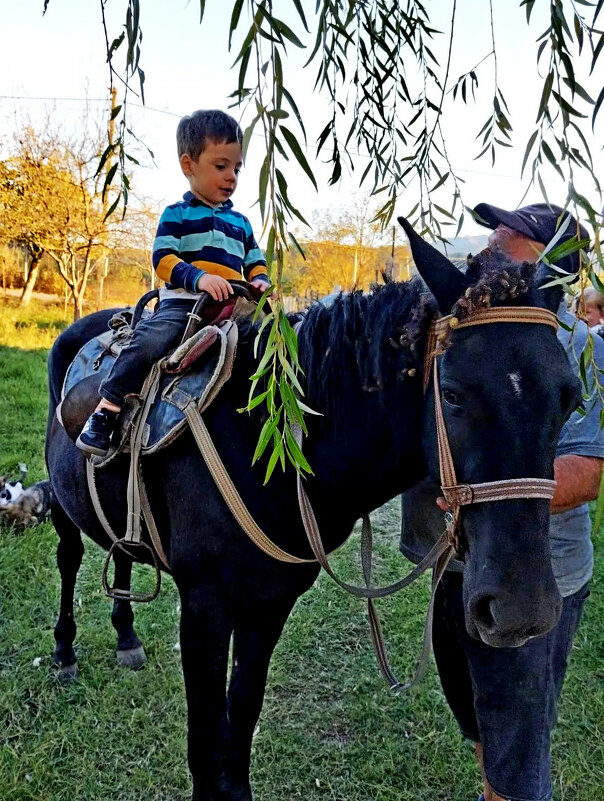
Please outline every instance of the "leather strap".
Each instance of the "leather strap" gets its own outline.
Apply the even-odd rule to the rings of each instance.
[[[459,534],[461,511],[461,506],[484,502],[526,498],[541,498],[551,500],[555,491],[556,481],[540,478],[528,478],[510,479],[472,484],[458,484],[446,428],[439,382],[438,360],[435,356],[433,368],[435,408],[441,489],[446,500],[452,511],[452,519],[447,529],[451,543],[458,553],[461,549]]]
[[[112,542],[117,542],[118,538],[111,526],[104,512],[98,493],[96,485],[96,476],[95,467],[91,459],[86,458],[86,473],[89,493],[91,498],[96,515],[104,530]]]
[[[451,331],[491,323],[530,323],[550,325],[556,332],[559,326],[559,322],[556,314],[547,309],[531,307],[517,306],[519,307],[491,307],[473,312],[469,317],[461,321],[453,315],[448,315],[438,318],[432,322],[428,334],[424,355],[424,393],[427,389],[432,366],[437,356],[444,352],[443,346]]]
[[[471,484],[460,484],[453,486],[441,486],[443,495],[450,506],[459,505],[467,505],[475,503],[504,500],[514,498],[541,498],[551,500],[554,493],[556,482],[548,479],[538,479],[522,478]]]
[[[215,482],[232,514],[248,537],[265,553],[279,561],[295,564],[312,563],[316,560],[301,558],[290,554],[280,548],[268,538],[256,523],[239,494],[218,454],[202,417],[192,397],[189,402],[181,408],[186,417],[201,454]]]

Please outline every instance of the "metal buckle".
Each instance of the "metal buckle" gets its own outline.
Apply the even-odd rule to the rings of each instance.
[[[447,511],[444,516],[445,523],[447,534],[451,541],[455,534],[455,519],[453,514],[449,511]]]
[[[458,503],[461,505],[465,505],[469,504],[473,502],[474,495],[473,490],[471,485],[464,484],[466,485],[458,485],[456,489],[458,496]]]

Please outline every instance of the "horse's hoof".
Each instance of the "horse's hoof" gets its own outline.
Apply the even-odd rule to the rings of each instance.
[[[78,664],[77,661],[69,665],[64,666],[56,662],[53,667],[56,669],[56,676],[60,684],[67,685],[71,683],[77,679],[79,674]]]
[[[141,644],[140,646],[133,648],[117,650],[117,661],[120,666],[126,667],[132,669],[140,669],[146,664],[147,658],[143,647]]]

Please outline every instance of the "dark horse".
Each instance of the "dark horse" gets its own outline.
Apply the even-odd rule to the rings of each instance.
[[[406,225],[417,265],[425,282],[392,283],[369,295],[358,293],[339,296],[330,308],[315,303],[298,332],[307,402],[324,416],[309,418],[304,450],[315,474],[305,482],[328,552],[347,539],[356,520],[431,474],[438,481],[432,390],[422,397],[422,356],[429,322],[437,312],[471,313],[473,304],[545,306],[555,311],[561,293],[537,287],[546,278],[527,265],[517,269],[498,260],[477,259],[466,277]],[[281,564],[258,550],[239,528],[211,479],[190,433],[164,450],[144,458],[144,475],[154,514],[181,598],[181,649],[188,708],[188,752],[195,801],[250,801],[249,769],[252,734],[261,709],[270,657],[295,600],[316,581],[318,566]],[[552,478],[555,443],[564,420],[580,399],[578,386],[552,328],[541,324],[494,324],[453,331],[451,346],[441,360],[441,386],[452,451],[460,482],[478,482],[520,477]],[[463,534],[467,564],[464,583],[468,630],[488,643],[513,646],[550,629],[559,617],[560,600],[551,571],[548,546],[548,500],[520,499],[470,505],[465,513]],[[58,562],[63,584],[54,660],[68,675],[75,673],[73,589],[83,550],[80,529],[106,549],[110,542],[96,519],[87,490],[84,459],[55,418],[55,409],[67,365],[78,346],[105,328],[109,313],[101,312],[79,321],[59,337],[49,358],[50,414],[46,456],[54,495],[52,514],[59,537]],[[294,470],[276,471],[267,488],[263,487],[264,466],[250,466],[262,421],[261,414],[238,414],[248,397],[250,375],[254,372],[253,327],[242,322],[239,349],[233,376],[204,416],[218,450],[243,499],[258,524],[282,549],[305,558],[311,556],[298,511]],[[114,530],[124,532],[126,461],[122,458],[99,474],[99,494]],[[114,605],[113,621],[118,633],[118,653],[141,656],[129,604],[121,600]],[[518,400],[510,375],[520,374],[526,390]],[[232,673],[225,690],[230,641],[233,645]],[[126,576],[129,565],[116,566]]]

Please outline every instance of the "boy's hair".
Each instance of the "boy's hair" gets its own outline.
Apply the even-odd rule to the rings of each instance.
[[[178,125],[176,134],[178,158],[187,153],[195,162],[207,146],[208,142],[229,144],[235,142],[242,143],[243,135],[240,127],[236,120],[221,110],[197,110],[190,115],[182,118]]]

